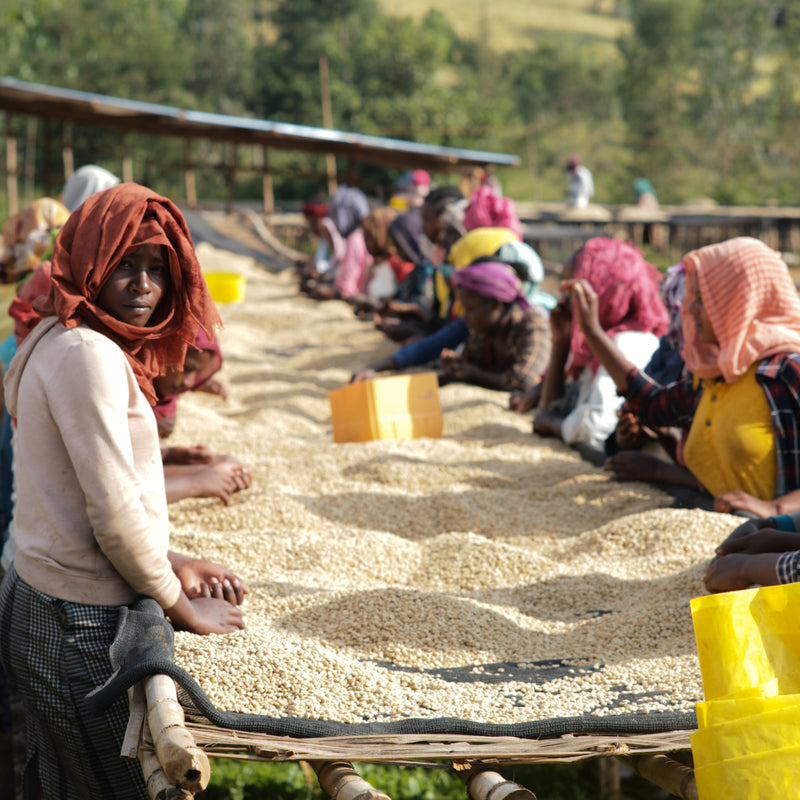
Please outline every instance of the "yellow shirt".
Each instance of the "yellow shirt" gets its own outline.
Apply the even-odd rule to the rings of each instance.
[[[753,364],[744,375],[732,384],[707,378],[703,383],[703,390],[685,446],[684,457],[686,465],[713,496],[735,490],[743,491],[763,500],[775,499],[777,475],[777,457],[774,432],[766,396],[756,379],[757,364]]]

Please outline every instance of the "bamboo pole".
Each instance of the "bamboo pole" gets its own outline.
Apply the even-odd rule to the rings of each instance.
[[[464,778],[469,796],[472,800],[536,800],[536,795],[530,790],[504,778],[501,774],[488,770],[477,770],[469,772]]]
[[[65,122],[62,128],[62,161],[64,173],[64,178],[65,182],[71,177],[74,171],[74,155],[72,137],[72,122]]]
[[[327,129],[333,129],[332,110],[329,82],[329,70],[327,57],[323,52],[319,56],[319,64],[320,86],[322,108],[323,126]],[[326,163],[328,183],[328,192],[329,196],[333,196],[337,188],[337,172],[335,155],[329,152],[326,156]]]
[[[388,796],[373,787],[356,773],[351,763],[343,761],[326,762],[322,761],[309,762],[317,775],[320,787],[330,796],[331,800],[391,800]]]
[[[17,146],[17,140],[14,134],[12,125],[13,119],[11,115],[7,115],[6,126],[6,166],[7,180],[8,210],[9,216],[16,214],[19,210],[18,177]]]
[[[265,144],[261,149],[262,161],[262,186],[264,210],[265,214],[270,214],[274,212],[275,208],[274,193],[273,174],[271,169],[269,155],[269,149]]]
[[[178,700],[174,682],[168,675],[152,675],[145,681],[145,691],[147,702],[147,718],[157,757],[169,782],[175,786],[195,793],[206,788],[210,778],[210,765],[206,753],[196,745],[193,737],[184,724],[184,712]]]
[[[155,750],[152,736],[147,724],[140,729],[142,734],[138,754],[150,800],[185,800],[194,796],[193,792],[177,787],[169,781],[160,762]]]
[[[191,151],[191,140],[186,137],[183,141],[183,162],[186,198],[187,204],[190,208],[197,208],[196,180]]]
[[[644,755],[616,756],[619,760],[643,778],[682,800],[698,800],[698,794],[693,771],[690,767],[686,766],[663,754],[647,754]]]

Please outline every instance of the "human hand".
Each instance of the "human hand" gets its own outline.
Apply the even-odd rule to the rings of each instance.
[[[765,553],[779,553],[800,550],[800,534],[796,532],[779,531],[771,527],[767,527],[733,538],[733,534],[726,539],[714,550],[719,557],[735,553],[753,555]]]
[[[562,291],[569,292],[572,299],[572,313],[584,336],[588,337],[602,330],[599,320],[599,305],[597,295],[590,283],[584,279],[572,279],[566,281],[562,281],[561,286]]]
[[[241,605],[248,590],[241,579],[225,567],[212,562],[175,553],[170,553],[170,560],[174,572],[178,578],[187,597],[191,600],[202,597],[223,600],[235,606]]]
[[[731,513],[735,511],[745,511],[761,518],[771,517],[777,513],[777,507],[774,501],[767,501],[761,500],[745,492],[739,491],[732,491],[714,497],[714,511],[722,513]]]
[[[551,332],[552,344],[566,343],[570,341],[572,333],[572,309],[571,300],[569,295],[563,295],[559,300],[556,306],[551,311],[549,316]]]
[[[373,368],[367,367],[359,371],[353,373],[350,379],[350,383],[357,383],[372,379],[377,376],[377,373]]]
[[[215,597],[209,597],[203,596],[190,599],[182,592],[179,600],[172,607],[165,609],[165,613],[170,619],[176,629],[182,630],[201,635],[232,633],[245,628],[242,612],[237,606]]]
[[[192,485],[189,496],[200,497],[214,497],[219,499],[227,506],[233,494],[249,487],[252,480],[252,472],[249,467],[229,465],[223,462],[222,464],[208,465],[203,466],[189,476]]]
[[[509,402],[509,409],[520,414],[524,413],[538,406],[541,394],[543,384],[539,383],[527,391],[520,389],[513,390],[510,395]]]
[[[561,426],[563,419],[561,416],[551,411],[540,410],[533,419],[533,432],[542,436],[552,436],[561,437]]]
[[[760,530],[766,528],[774,529],[775,523],[773,517],[767,517],[758,519],[749,519],[738,526],[726,537],[722,544],[725,544],[731,540],[741,538]]]
[[[228,395],[226,387],[220,382],[214,379],[211,379],[204,383],[202,389],[208,393],[219,396],[223,401],[227,401]]]
[[[748,588],[754,585],[772,585],[777,583],[777,575],[776,571],[778,555],[773,553],[766,553],[758,555],[734,554],[715,557],[710,563],[704,576],[704,583],[708,591],[713,593],[735,591]]]

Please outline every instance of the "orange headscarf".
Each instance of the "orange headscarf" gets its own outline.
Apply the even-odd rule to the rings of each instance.
[[[723,377],[727,383],[732,383],[747,371],[751,365],[771,355],[782,353],[800,353],[800,298],[782,256],[759,240],[748,237],[738,237],[721,243],[707,246],[691,252],[683,257],[687,288],[682,313],[684,335],[684,357],[689,371],[701,378]],[[696,280],[701,296],[719,345],[700,342],[689,309]]]
[[[188,227],[180,211],[171,201],[140,185],[125,183],[91,196],[70,217],[57,238],[52,259],[52,276],[49,293],[35,302],[34,307],[42,316],[55,315],[67,329],[84,323],[113,340],[125,353],[143,392],[152,404],[157,399],[151,381],[170,367],[182,367],[188,345],[192,344],[199,327],[213,336],[213,327],[220,324],[220,318],[209,293],[196,256]],[[97,306],[95,299],[127,251],[145,244],[165,245],[168,253],[171,284],[147,327],[138,327],[120,321]]]

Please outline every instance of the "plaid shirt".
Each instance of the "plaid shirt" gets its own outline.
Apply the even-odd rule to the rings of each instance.
[[[523,311],[519,306],[513,305],[502,325],[490,334],[469,332],[462,356],[464,360],[482,369],[493,372],[504,373],[503,390],[512,391],[516,389],[528,390],[539,383],[549,364],[551,336],[549,318],[546,310],[534,305],[527,311]]]
[[[800,488],[800,354],[779,354],[763,359],[757,367],[756,379],[765,392],[772,420],[778,457],[776,491],[778,497]],[[703,383],[690,376],[679,382],[662,387],[649,379],[645,374],[635,370],[630,375],[627,389],[623,394],[634,411],[647,425],[689,427],[695,410],[703,390]]]

